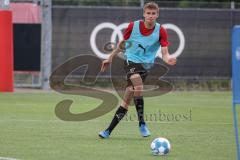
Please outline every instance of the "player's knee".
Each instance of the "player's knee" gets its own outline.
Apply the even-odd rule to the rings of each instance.
[[[134,96],[141,96],[142,95],[143,87],[142,85],[138,86],[134,86]]]
[[[133,86],[128,86],[127,88],[126,86],[126,91],[129,92],[133,92],[134,91]]]
[[[137,85],[139,86],[134,86],[134,92],[142,92],[143,90],[143,85]]]

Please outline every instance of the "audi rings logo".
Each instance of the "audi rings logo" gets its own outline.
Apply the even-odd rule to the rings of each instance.
[[[96,37],[99,31],[106,28],[111,29],[113,30],[112,34],[110,38],[110,42],[112,43],[116,42],[117,37],[117,35],[119,40],[122,40],[123,38],[122,30],[128,27],[128,23],[123,23],[119,25],[118,26],[112,23],[108,22],[105,22],[98,24],[93,30],[90,37],[90,44],[93,51],[98,57],[104,59],[108,59],[109,55],[104,53],[99,50],[96,44]],[[167,23],[169,24],[163,24],[164,28],[167,29],[173,30],[178,35],[179,41],[179,45],[177,49],[174,53],[171,54],[172,57],[178,57],[182,52],[185,46],[185,38],[183,33],[179,27],[173,24]],[[160,48],[159,47],[158,53],[158,57],[162,58],[162,56]]]

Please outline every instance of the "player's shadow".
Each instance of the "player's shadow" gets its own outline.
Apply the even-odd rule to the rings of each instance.
[[[144,137],[144,138],[140,136],[140,135],[136,137],[137,136],[128,136],[114,135],[116,136],[112,135],[110,139],[111,139],[111,143],[114,142],[122,142],[127,141],[125,142],[134,141],[132,142],[141,141],[148,141],[152,139],[151,137]],[[103,140],[103,139],[99,137],[99,140]]]

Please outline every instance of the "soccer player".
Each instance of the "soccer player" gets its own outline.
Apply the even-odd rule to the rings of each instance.
[[[162,57],[164,62],[170,65],[176,65],[176,58],[172,58],[168,51],[167,31],[158,23],[156,21],[159,15],[159,8],[157,4],[153,2],[145,3],[143,10],[143,14],[144,20],[140,20],[129,23],[128,27],[124,33],[124,40],[120,41],[116,49],[112,51],[109,58],[102,62],[101,71],[105,71],[112,61],[113,57],[119,53],[124,51],[125,61],[125,72],[126,70],[128,84],[126,88],[123,100],[120,106],[117,110],[110,124],[106,130],[100,132],[99,135],[102,138],[108,138],[115,127],[128,111],[128,106],[132,99],[133,98],[136,108],[138,117],[139,125],[139,129],[142,136],[147,137],[151,135],[144,120],[144,101],[142,96],[143,84],[147,76],[147,73],[154,63],[157,52],[160,46],[161,46]]]

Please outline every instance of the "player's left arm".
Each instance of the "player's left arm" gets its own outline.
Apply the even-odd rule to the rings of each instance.
[[[172,57],[169,53],[168,49],[168,45],[169,45],[167,32],[165,28],[161,26],[160,29],[160,38],[159,42],[160,41],[162,56],[163,61],[168,64],[171,65],[175,65],[177,60],[176,58]]]
[[[164,62],[170,65],[175,65],[177,61],[177,59],[173,57],[171,57],[168,51],[168,47],[161,47],[162,57]]]

